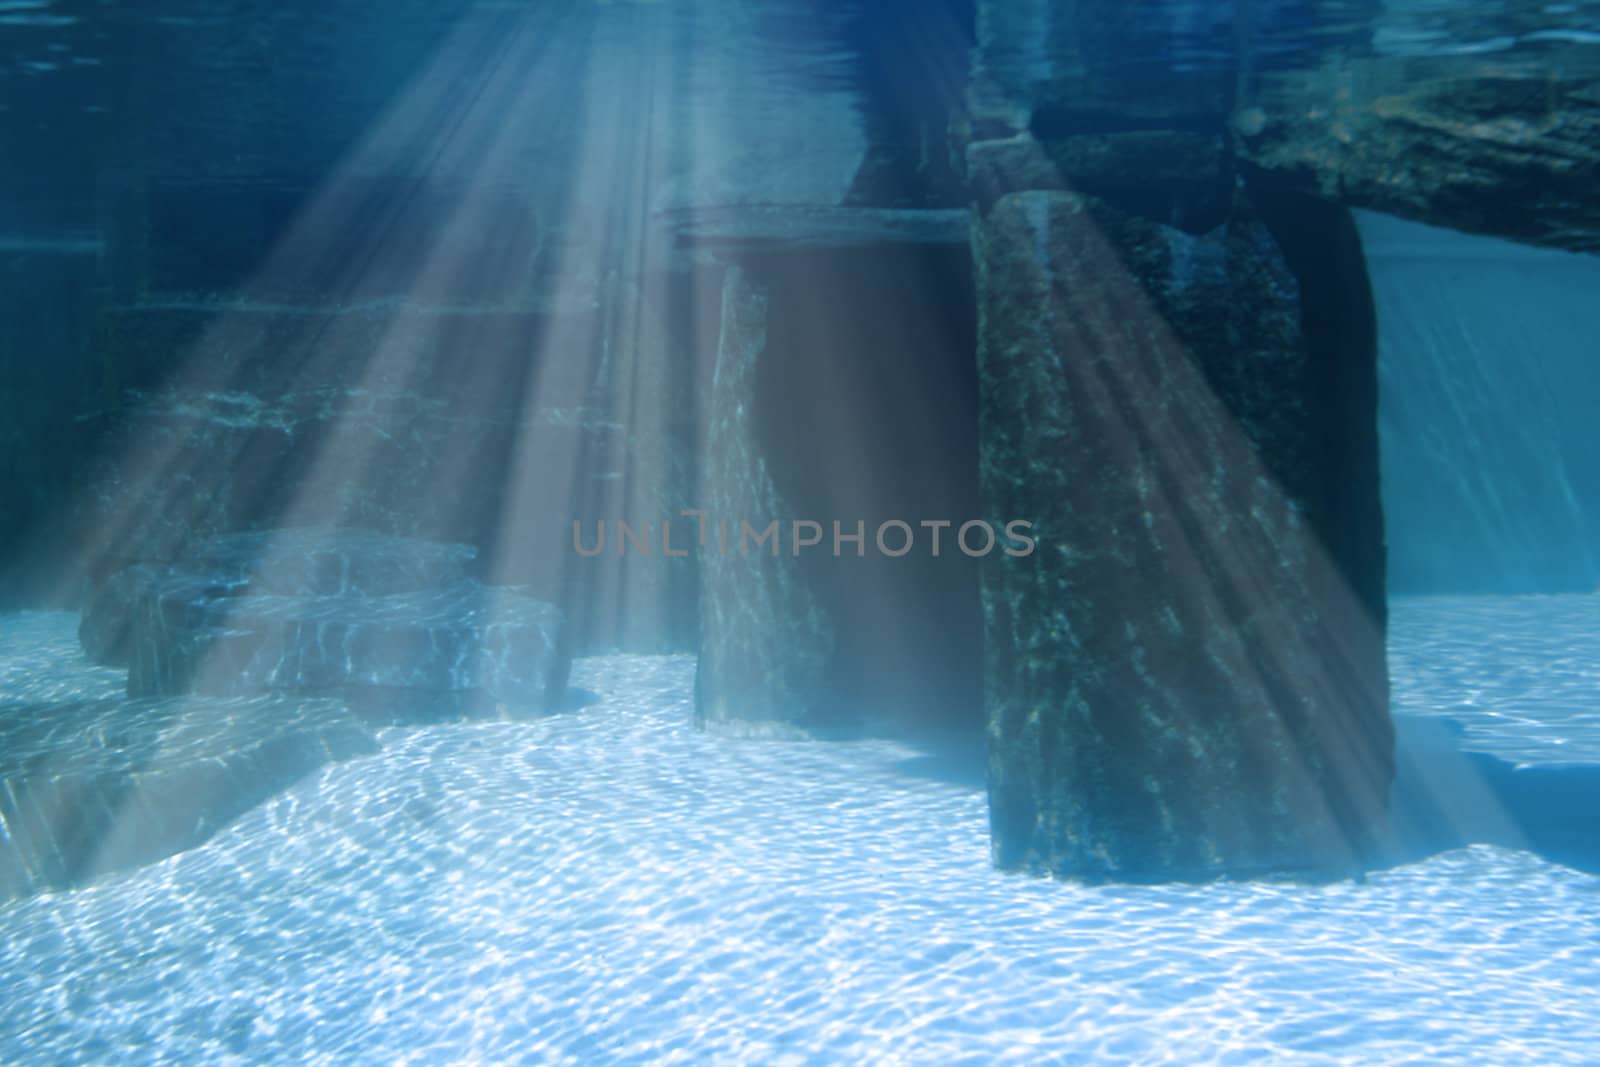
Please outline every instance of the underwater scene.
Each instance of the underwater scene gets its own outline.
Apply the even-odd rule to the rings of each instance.
[[[1105,1065],[1600,1065],[1600,2],[1560,0],[0,0],[0,1064]]]

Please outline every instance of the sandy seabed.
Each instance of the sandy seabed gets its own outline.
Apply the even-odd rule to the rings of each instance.
[[[1372,876],[1365,884],[1089,888],[1000,874],[989,868],[982,787],[901,743],[737,741],[690,729],[691,658],[616,656],[579,661],[573,681],[601,695],[598,704],[536,722],[457,725],[386,733],[382,754],[327,767],[187,854],[77,890],[0,904],[0,1063],[1035,1064],[1044,1063],[1593,1064],[1600,1058],[1600,879],[1512,849],[1475,845]],[[1396,606],[1392,657],[1401,709],[1462,718],[1469,743],[1529,760],[1600,755],[1600,597],[1401,602]],[[0,682],[63,698],[116,684],[74,653],[72,616],[29,614],[0,619]]]

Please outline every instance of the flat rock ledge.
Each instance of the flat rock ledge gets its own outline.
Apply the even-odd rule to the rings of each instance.
[[[512,588],[487,586],[470,576],[474,548],[384,536],[367,531],[311,529],[230,535],[203,542],[178,563],[132,565],[107,578],[86,606],[79,634],[86,652],[97,662],[129,668],[128,693],[137,699],[196,694],[229,698],[279,693],[342,697],[355,702],[376,725],[457,718],[490,710],[497,715],[542,712],[560,702],[569,670],[559,609]]]

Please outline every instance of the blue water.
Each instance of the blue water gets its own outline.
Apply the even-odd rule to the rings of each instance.
[[[93,586],[131,561],[178,556],[214,532],[332,523],[476,545],[489,577],[563,603],[585,705],[532,720],[384,728],[378,753],[327,764],[281,793],[270,772],[203,845],[66,890],[0,900],[0,1067],[67,1064],[1181,1064],[1600,1064],[1600,452],[1593,447],[1600,378],[1592,337],[1600,257],[1531,248],[1359,212],[1377,317],[1380,408],[1327,407],[1381,429],[1387,574],[1371,524],[1363,577],[1390,590],[1397,842],[1364,881],[1083,886],[994,870],[982,747],[738,739],[696,731],[693,657],[586,654],[701,647],[701,573],[571,569],[558,553],[568,511],[659,522],[707,491],[716,366],[741,343],[725,265],[767,273],[765,373],[735,404],[759,408],[735,465],[768,502],[978,511],[984,389],[975,358],[982,317],[1011,312],[976,302],[968,239],[991,191],[968,172],[967,140],[1088,153],[1070,167],[1163,190],[1119,208],[1180,224],[1217,150],[1221,188],[1256,165],[1234,154],[1283,116],[1243,104],[1278,74],[1309,69],[1307,115],[1333,114],[1324,151],[1437,164],[1395,168],[1395,200],[1342,202],[1593,249],[1593,225],[1536,157],[1502,170],[1508,221],[1454,210],[1448,155],[1481,138],[1485,160],[1536,145],[1582,168],[1575,80],[1600,57],[1600,0],[1472,5],[1462,0],[1165,0],[1069,22],[1052,0],[406,0],[400,3],[0,0],[0,792],[0,811],[39,816],[73,878],[148,829],[131,814],[100,836],[99,805],[145,803],[137,773],[236,759],[210,780],[250,781],[282,713],[316,721],[318,704],[289,691],[232,707],[173,692],[130,706],[126,672],[86,660],[74,611]],[[820,583],[843,653],[821,699],[894,722],[977,726],[982,654],[976,569],[925,596],[868,570]],[[1367,108],[1461,136],[1388,141],[1344,120]],[[1071,185],[1057,163],[1000,156],[1002,188]],[[1344,181],[1336,170],[1251,178],[1265,189]],[[1532,68],[1550,76],[1502,99],[1488,82]],[[1340,290],[1338,305],[1359,332],[1366,293]],[[1258,607],[1241,571],[1220,600]],[[1144,155],[1164,129],[1183,166]],[[1460,110],[1408,93],[1434,83]],[[1549,234],[1510,207],[1554,214]],[[1119,80],[1101,99],[1083,70]],[[195,715],[146,714],[164,699]]]
[[[533,723],[443,726],[387,733],[382,754],[327,768],[232,825],[201,848],[86,888],[0,905],[0,1061],[159,1063],[1021,1063],[1592,1064],[1600,1042],[1600,879],[1515,848],[1471,845],[1338,886],[1081,887],[1000,874],[988,868],[985,796],[959,759],[933,758],[896,743],[755,742],[710,737],[690,729],[692,660],[618,655],[579,661],[574,682],[600,694],[598,704]],[[1392,652],[1399,714],[1460,720],[1466,747],[1529,763],[1600,759],[1600,708],[1582,698],[1600,660],[1600,597],[1421,599],[1396,605]],[[60,694],[98,695],[113,679],[81,662],[67,614],[8,615],[0,627],[0,676]]]
[[[1600,258],[1522,246],[1363,213],[1360,221],[1377,301],[1380,337],[1380,417],[1389,585],[1397,593],[1590,592],[1600,585],[1599,457],[1592,446],[1594,413],[1600,402],[1600,367],[1593,358],[1593,295],[1600,287]]]

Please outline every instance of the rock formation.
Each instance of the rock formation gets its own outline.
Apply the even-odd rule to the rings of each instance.
[[[1007,194],[974,227],[981,325],[979,355],[985,434],[980,451],[986,510],[996,518],[1031,520],[1041,548],[1033,557],[985,559],[991,819],[997,863],[1082,879],[1153,880],[1239,875],[1337,876],[1358,870],[1381,836],[1391,769],[1381,619],[1348,583],[1320,526],[1350,522],[1349,514],[1323,506],[1337,490],[1327,476],[1354,439],[1373,435],[1372,413],[1347,421],[1326,418],[1326,378],[1363,369],[1318,365],[1353,353],[1314,351],[1303,335],[1299,287],[1265,224],[1243,202],[1216,232],[1194,237],[1067,192]]]
[[[991,519],[1034,521],[1041,549],[1030,559],[988,558],[984,570],[992,846],[998,864],[1081,879],[1154,880],[1244,876],[1336,877],[1358,872],[1381,850],[1393,756],[1384,656],[1383,545],[1377,490],[1375,335],[1369,286],[1348,212],[1296,196],[1289,184],[1240,167],[1228,131],[1236,57],[1231,15],[1185,23],[1180,8],[1119,13],[1091,5],[980,4],[966,160],[974,194],[984,505]]]
[[[817,711],[835,638],[811,588],[804,581],[784,528],[796,518],[779,494],[757,440],[755,424],[757,370],[767,346],[768,297],[761,283],[736,266],[728,270],[723,290],[723,317],[710,403],[703,475],[707,542],[702,549],[701,638],[696,687],[696,716],[701,725],[727,732],[784,735],[799,732]],[[754,540],[773,521],[779,525],[771,548]],[[746,524],[756,532],[747,538]]]
[[[103,580],[84,609],[79,634],[85,650],[97,663],[128,667],[127,695],[95,692],[75,700],[5,700],[0,716],[0,899],[81,885],[103,874],[157,860],[201,843],[238,816],[327,763],[374,753],[380,727],[542,715],[564,703],[570,659],[560,611],[515,589],[487,586],[474,577],[476,551],[469,546],[396,538],[364,530],[302,528],[229,535],[195,542],[178,561],[132,564]]]
[[[354,700],[377,722],[453,718],[468,710],[536,714],[558,703],[565,693],[568,659],[560,612],[516,590],[485,586],[468,574],[475,552],[470,546],[426,543],[353,530],[299,529],[225,536],[201,543],[175,564],[137,565],[112,576],[87,608],[81,628],[86,649],[106,662],[125,661],[129,669],[128,693],[135,698],[198,694],[228,698],[279,692],[339,696]]]
[[[90,699],[36,703],[11,703],[0,709],[0,825],[0,900],[84,884],[102,875],[156,861],[204,842],[234,819],[330,762],[357,758],[379,751],[374,731],[342,699],[279,694],[232,700],[175,698],[131,701],[114,694]]]

